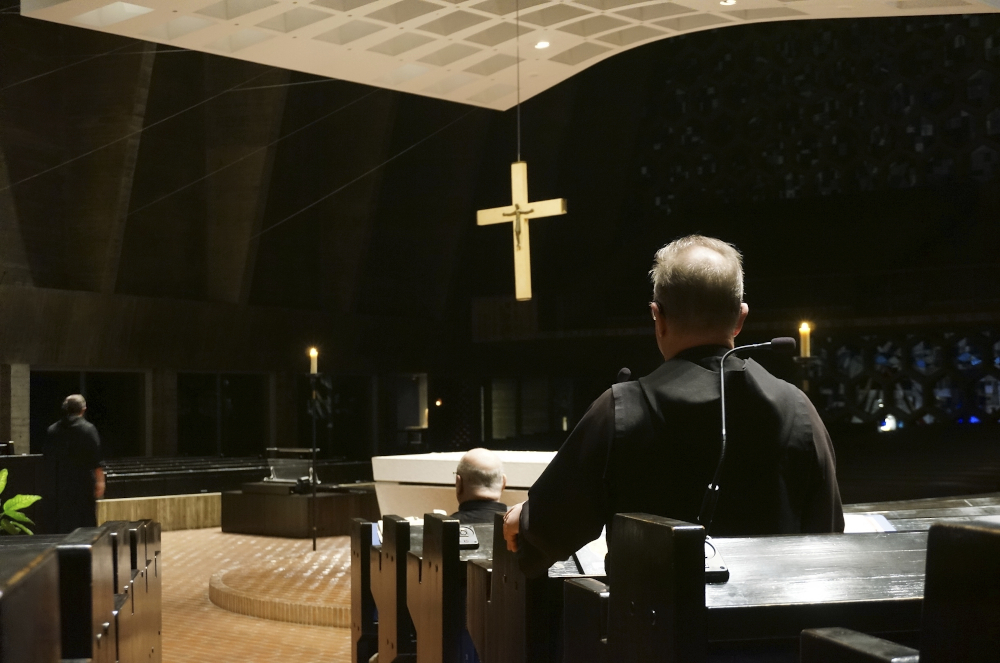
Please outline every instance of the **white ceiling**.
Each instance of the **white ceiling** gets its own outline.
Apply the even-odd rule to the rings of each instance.
[[[768,21],[825,18],[903,16],[946,14],[1000,13],[1000,0],[737,0],[728,6],[717,0],[560,0],[520,0],[520,39],[515,39],[515,0],[148,0],[118,1],[98,0],[23,0],[20,11],[25,16],[236,58],[277,67],[506,111],[516,103],[516,52],[520,48],[522,101],[543,91],[602,60],[645,43],[696,31]],[[550,43],[547,49],[534,48],[542,40]]]

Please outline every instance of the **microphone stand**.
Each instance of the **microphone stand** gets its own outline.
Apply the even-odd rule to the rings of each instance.
[[[721,415],[721,447],[720,456],[715,472],[704,497],[699,517],[699,523],[705,528],[707,533],[710,527],[719,496],[719,482],[725,458],[727,438],[726,423],[725,378],[725,361],[732,354],[739,351],[771,346],[773,341],[747,345],[733,348],[723,355],[720,365],[720,393]]]
[[[720,480],[725,458],[727,438],[726,423],[725,376],[725,362],[728,357],[736,352],[774,346],[782,348],[795,347],[794,338],[782,337],[766,342],[735,347],[724,354],[720,363],[720,398],[721,420],[721,445],[720,456],[712,480],[706,490],[699,516],[698,521],[705,529],[706,535],[705,549],[706,557],[706,582],[726,582],[730,576],[724,561],[711,542],[709,533],[720,492]]]

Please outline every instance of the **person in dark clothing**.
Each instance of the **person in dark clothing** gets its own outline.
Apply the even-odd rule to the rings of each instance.
[[[64,417],[49,427],[43,452],[50,483],[56,493],[51,505],[54,531],[58,533],[69,533],[79,527],[96,527],[96,499],[102,498],[105,490],[105,477],[101,465],[100,440],[96,427],[84,418],[86,402],[82,395],[75,394],[67,397],[62,406]]]
[[[476,448],[469,451],[460,459],[456,472],[456,494],[459,505],[459,511],[453,514],[462,524],[491,523],[495,513],[507,511],[508,507],[499,501],[506,484],[506,478],[500,458],[493,452],[483,448]]]
[[[517,551],[522,571],[534,576],[599,536],[605,526],[610,536],[614,513],[642,512],[697,523],[703,496],[719,461],[721,436],[719,373],[722,355],[732,348],[749,310],[743,299],[742,256],[731,245],[709,237],[691,236],[674,241],[659,251],[650,274],[655,288],[651,308],[658,347],[665,363],[638,381],[619,383],[603,393],[591,406],[529,492],[529,500],[511,508],[505,517],[504,533],[509,549]],[[798,388],[773,376],[756,362],[731,356],[726,361],[727,450],[711,534],[730,536],[844,531],[844,522],[832,441],[814,406]]]

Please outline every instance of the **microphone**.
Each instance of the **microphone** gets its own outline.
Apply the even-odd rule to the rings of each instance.
[[[698,521],[705,529],[707,535],[710,528],[719,496],[719,482],[725,458],[727,437],[726,426],[725,379],[725,361],[730,355],[739,352],[769,347],[775,350],[794,351],[796,347],[796,340],[791,337],[777,337],[768,342],[751,344],[733,348],[724,354],[720,366],[720,394],[721,416],[721,446],[720,457],[712,481],[708,486],[704,497]]]

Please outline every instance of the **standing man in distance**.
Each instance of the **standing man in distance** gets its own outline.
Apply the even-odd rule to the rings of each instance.
[[[459,511],[451,515],[463,524],[492,523],[494,514],[506,512],[508,507],[499,501],[506,484],[506,478],[500,458],[493,452],[484,448],[474,448],[463,455],[459,462],[456,472],[456,496],[459,503]]]
[[[606,525],[609,537],[615,513],[641,512],[697,523],[702,500],[719,458],[721,434],[719,374],[722,354],[732,349],[749,311],[743,300],[742,256],[733,246],[716,239],[695,235],[672,241],[657,252],[650,276],[654,287],[651,308],[657,345],[665,363],[638,381],[617,384],[598,397],[529,492],[529,501],[516,505],[505,515],[504,536],[527,575],[536,575],[599,536]],[[732,356],[726,362],[727,451],[712,534],[729,536],[843,531],[844,524],[832,440],[814,407],[801,390],[769,374],[759,363]]]
[[[48,428],[46,441],[43,452],[49,477],[55,490],[53,527],[57,533],[68,533],[79,527],[96,527],[96,499],[101,499],[105,491],[105,476],[101,465],[100,440],[96,427],[84,418],[87,407],[83,395],[75,394],[66,397],[62,405],[63,417]]]

